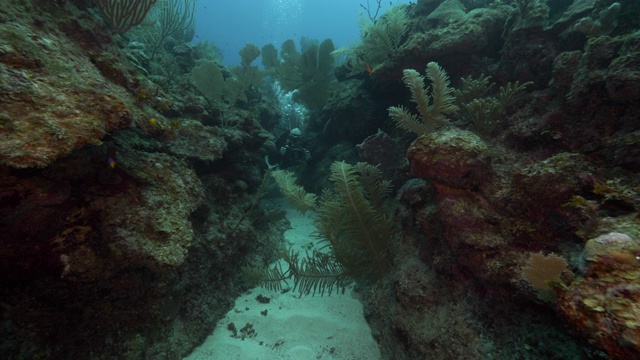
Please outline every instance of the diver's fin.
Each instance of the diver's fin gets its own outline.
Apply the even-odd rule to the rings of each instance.
[[[275,164],[273,165],[269,163],[269,160],[268,155],[265,155],[265,158],[264,158],[269,170],[274,170],[272,169],[278,168],[279,164]]]

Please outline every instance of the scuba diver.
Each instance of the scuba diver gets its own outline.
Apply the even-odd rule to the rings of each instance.
[[[270,169],[278,167],[282,169],[301,164],[310,159],[310,154],[309,150],[303,147],[302,134],[301,130],[298,128],[294,128],[288,132],[284,132],[275,142],[276,152],[268,155],[265,158],[267,164]]]

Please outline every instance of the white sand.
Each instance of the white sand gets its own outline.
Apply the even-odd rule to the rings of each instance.
[[[261,288],[255,288],[237,299],[234,307],[218,324],[215,330],[204,343],[185,359],[194,360],[214,359],[235,360],[274,360],[278,359],[297,360],[329,359],[346,360],[380,360],[380,353],[363,316],[361,303],[352,297],[350,288],[343,294],[333,294],[329,296],[306,296],[299,298],[297,292],[278,293]],[[314,229],[311,218],[303,216],[288,206],[284,200],[265,202],[264,207],[281,208],[287,211],[287,217],[293,227],[285,233],[285,240],[297,251],[313,248],[317,248],[317,240],[311,235]],[[248,324],[255,332],[254,336],[246,336],[243,340],[241,329]],[[258,294],[270,298],[270,302],[266,304],[256,301]],[[238,336],[234,337],[228,327],[231,322],[235,325]]]

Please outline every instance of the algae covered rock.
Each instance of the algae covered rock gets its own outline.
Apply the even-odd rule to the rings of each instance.
[[[412,173],[416,176],[453,187],[462,188],[472,188],[477,186],[487,178],[491,171],[489,148],[481,138],[473,133],[455,128],[449,128],[420,136],[411,146],[408,151],[408,155]]]
[[[588,264],[585,278],[575,281],[567,288],[559,291],[558,308],[561,313],[572,325],[585,334],[600,347],[606,350],[611,359],[624,359],[637,358],[640,353],[640,276],[640,240],[624,233],[611,232],[589,240],[585,246],[584,257]]]
[[[7,22],[0,24],[0,37],[4,41],[0,48],[0,164],[18,168],[44,167],[56,160],[88,144],[100,144],[103,136],[108,132],[129,127],[134,115],[125,91],[109,82],[87,56],[83,56],[81,47],[59,31],[44,33],[32,25]]]

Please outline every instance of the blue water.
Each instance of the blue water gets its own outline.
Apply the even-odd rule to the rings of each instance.
[[[298,42],[303,36],[317,39],[321,41],[330,37],[337,47],[343,46],[360,41],[358,18],[363,11],[361,4],[366,6],[367,0],[199,0],[196,6],[196,42],[206,40],[217,45],[224,54],[223,63],[228,66],[240,64],[238,52],[246,43],[253,43],[260,48],[270,42],[279,49],[282,42],[290,38]],[[381,14],[392,5],[411,2],[407,0],[382,0]],[[368,0],[372,11],[378,6],[375,0]]]

